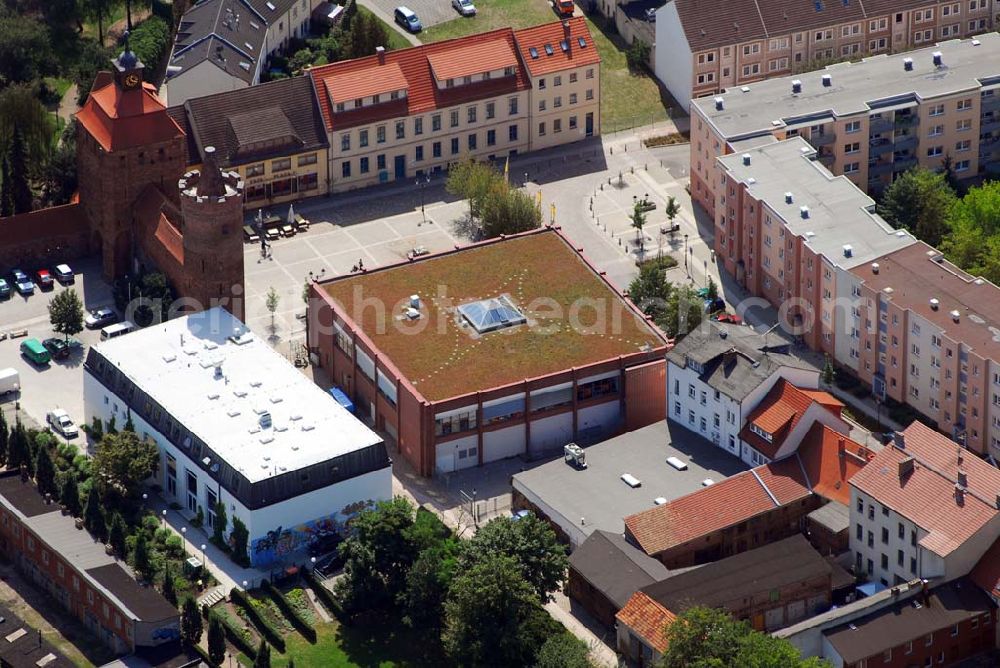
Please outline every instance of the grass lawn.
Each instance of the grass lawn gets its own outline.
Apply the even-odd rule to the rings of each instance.
[[[378,17],[373,15],[368,9],[360,5],[357,5],[357,13],[371,16],[383,26],[388,36],[388,43],[385,47],[389,50],[393,50],[407,48],[413,45],[393,27]]]
[[[72,84],[71,80],[59,77],[45,77],[44,80],[47,86],[54,91],[58,96],[61,99]]]
[[[647,74],[636,74],[629,71],[619,37],[606,35],[598,25],[587,16],[587,24],[602,57],[601,74],[601,101],[602,133],[607,133],[664,120],[668,117],[667,108],[655,78]],[[459,18],[425,29],[419,36],[423,42],[439,41],[509,26],[516,29],[559,20],[545,0],[475,0],[478,14],[473,18]]]
[[[298,633],[286,634],[286,653],[280,654],[272,647],[272,667],[284,667],[291,658],[297,666],[322,666],[326,668],[417,668],[425,666],[442,666],[446,664],[441,657],[419,657],[419,653],[427,644],[422,632],[409,629],[400,623],[389,620],[381,620],[376,624],[361,623],[353,626],[343,626],[336,623],[321,623],[316,625],[317,643],[311,644]],[[251,666],[253,661],[242,654],[237,658],[242,665]]]

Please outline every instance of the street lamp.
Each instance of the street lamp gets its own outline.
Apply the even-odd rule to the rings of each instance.
[[[182,543],[184,551],[186,551],[186,537],[187,527],[183,527],[181,528],[182,538]]]
[[[161,511],[161,528],[165,528],[165,522],[167,514],[167,510],[165,509]]]
[[[243,580],[242,582],[243,590],[246,591],[248,590],[248,582],[247,580]]]
[[[202,555],[202,566],[204,569],[207,562],[206,561],[205,553],[206,549],[206,544],[201,544],[200,547]]]
[[[311,565],[311,569],[314,573],[316,567],[316,563],[317,561],[316,557],[311,557],[310,559]]]
[[[688,269],[688,258],[687,260],[688,255],[687,251],[688,245],[688,235],[686,232],[684,235],[684,251],[683,251],[685,266],[686,273],[690,276]]]
[[[424,191],[426,186],[430,181],[430,174],[425,174],[425,175],[417,178],[417,184],[420,190],[421,204],[422,224],[426,224],[425,205],[425,195]]]

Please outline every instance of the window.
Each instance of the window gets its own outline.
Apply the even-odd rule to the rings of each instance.
[[[970,166],[970,160],[963,160],[955,162],[955,172],[964,172],[969,170]]]
[[[369,167],[370,165],[368,157],[362,157],[360,160],[359,170],[361,174],[365,174],[369,172]]]
[[[342,164],[342,177],[346,179],[346,178],[350,178],[351,174],[351,161],[343,161]]]
[[[882,544],[888,544],[889,540],[889,531],[887,527],[882,527],[881,532],[881,540]]]
[[[860,151],[860,142],[849,143],[844,145],[844,154],[851,154],[856,153]]]
[[[415,146],[415,161],[418,162],[424,160],[424,149],[422,145]]]
[[[509,141],[514,142],[518,140],[518,125],[510,125],[508,129],[508,137]]]
[[[442,126],[441,118],[441,114],[434,114],[431,118],[432,131],[440,131]]]
[[[556,108],[560,108],[562,105],[562,100],[561,96],[556,96],[553,101],[553,107]]]
[[[561,124],[561,119],[555,119],[553,122],[553,132],[557,133],[561,132],[562,127]]]
[[[509,115],[516,115],[518,112],[518,97],[509,97],[508,100],[509,111]]]
[[[569,97],[569,104],[573,105],[577,103],[577,94],[575,93],[571,93]]]
[[[383,125],[381,125],[376,128],[376,139],[377,143],[382,144],[380,143],[385,143],[386,139],[386,127]]]
[[[593,79],[594,77],[594,69],[589,67],[586,71],[585,76],[586,79]]]
[[[888,557],[885,553],[880,555],[880,560],[881,568],[884,570],[888,569]]]
[[[971,129],[972,125],[972,120],[967,118],[968,119],[963,119],[956,122],[956,130],[960,132],[967,131]]]
[[[852,163],[848,163],[844,165],[844,173],[847,174],[855,173],[859,172],[860,168],[860,162],[854,162]]]
[[[450,141],[450,151],[453,156],[459,153],[459,138],[452,138]]]
[[[495,102],[487,102],[485,107],[486,111],[486,119],[493,119],[495,116]]]
[[[933,633],[932,633],[925,635],[925,646],[931,646],[933,643]]]
[[[494,146],[496,143],[496,132],[493,128],[487,131],[487,146]]]
[[[569,129],[576,129],[578,124],[577,121],[577,116],[574,115],[569,118]]]
[[[744,56],[748,56],[758,54],[760,50],[760,45],[755,43],[756,44],[744,45],[742,50]]]
[[[350,150],[351,146],[351,137],[350,133],[343,133],[341,136],[341,150],[346,152]]]
[[[541,121],[538,125],[538,133],[536,133],[540,136],[545,136],[546,132],[546,123]]]
[[[897,565],[901,567],[904,565],[904,554],[902,550],[897,550]]]
[[[544,99],[540,99],[538,103],[538,108],[539,112],[542,112],[546,110],[546,100]]]
[[[376,156],[377,164],[377,169],[381,171],[386,169],[386,158],[385,154],[380,154]]]
[[[756,75],[760,73],[760,67],[759,63],[755,63],[750,65],[744,65],[742,69],[742,73],[743,77],[747,77]]]
[[[476,150],[477,146],[477,133],[470,133],[467,138],[467,142],[468,150],[472,151]]]
[[[855,120],[845,124],[845,133],[852,133],[859,132],[861,128],[861,120]]]
[[[934,137],[942,135],[944,131],[944,125],[936,125],[931,127],[928,133],[928,137]]]
[[[423,117],[416,117],[414,120],[414,135],[423,135]]]
[[[401,120],[395,123],[395,135],[396,139],[405,139],[405,121]]]
[[[576,83],[578,80],[578,74],[575,72],[573,72],[569,74],[569,82],[572,83]]]
[[[558,87],[562,85],[562,79],[561,75],[557,75],[555,76],[554,77],[554,86]]]
[[[440,141],[432,143],[432,158],[440,158],[442,153],[441,148],[441,142]]]
[[[477,122],[477,107],[473,106],[467,107],[467,122],[471,124]]]
[[[260,164],[251,165],[246,168],[246,175],[248,178],[251,177],[260,176],[264,174],[264,163],[258,163]]]
[[[587,89],[585,93],[585,100],[589,101],[593,100],[594,96],[593,93],[593,89]]]
[[[937,146],[932,146],[927,149],[927,157],[935,157],[943,155],[943,147],[939,145]]]
[[[944,114],[944,104],[937,104],[930,107],[929,112],[929,116],[938,116]]]
[[[450,127],[455,128],[453,127],[458,127],[459,123],[459,111],[456,109],[450,111]]]

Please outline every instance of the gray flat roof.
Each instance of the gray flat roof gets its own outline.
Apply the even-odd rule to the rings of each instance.
[[[809,513],[807,517],[818,524],[825,527],[834,533],[849,529],[850,523],[850,513],[849,509],[845,504],[835,501],[830,502]]]
[[[588,535],[598,529],[624,534],[624,517],[653,507],[655,498],[675,499],[702,488],[702,481],[709,478],[716,482],[748,468],[740,460],[693,433],[673,423],[662,421],[585,448],[587,468],[581,471],[565,463],[562,457],[513,475],[514,487],[528,490],[551,509],[579,526],[580,518],[585,518],[581,530]],[[671,455],[689,464],[686,471],[677,471],[665,462]],[[620,479],[626,472],[641,480],[641,486],[633,489]]]
[[[842,268],[848,269],[861,265],[915,243],[915,238],[904,230],[896,230],[874,212],[875,202],[845,176],[833,176],[822,164],[815,160],[816,150],[800,136],[783,141],[759,146],[740,153],[729,154],[718,159],[725,170],[746,186],[752,196],[763,201],[773,210],[784,218],[784,228],[796,236],[802,237],[806,246]],[[807,217],[803,217],[803,206],[808,207]],[[850,257],[845,250],[846,244],[851,247]],[[786,200],[786,193],[791,193],[791,203]]]
[[[834,116],[840,117],[865,111],[873,107],[901,102],[910,94],[911,102],[978,88],[982,85],[1000,85],[1000,33],[987,33],[972,39],[945,41],[934,46],[889,56],[884,54],[870,57],[855,63],[839,63],[820,70],[767,80],[729,89],[719,95],[723,100],[723,110],[717,110],[712,96],[691,101],[710,121],[724,138],[737,138],[766,133],[786,125],[794,125],[808,119],[808,125],[824,122]],[[795,79],[802,83],[802,92],[793,96],[791,83]],[[933,53],[942,52],[943,67],[933,65]],[[822,86],[823,74],[832,75],[831,86]],[[912,59],[913,67],[909,72],[903,68],[906,57]]]

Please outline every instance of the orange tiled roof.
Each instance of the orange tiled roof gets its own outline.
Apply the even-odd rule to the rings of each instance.
[[[518,66],[518,61],[510,40],[498,38],[488,42],[469,44],[445,51],[428,54],[427,58],[435,77],[440,81],[478,74],[489,71],[500,70],[510,66]]]
[[[101,73],[95,81],[94,87],[80,111],[76,115],[77,119],[106,151],[112,151],[166,141],[185,135],[182,130],[166,111],[166,107],[158,98],[153,87],[147,84],[133,90],[121,90],[109,75]]]
[[[328,77],[325,81],[325,87],[328,95],[334,103],[347,102],[360,98],[402,90],[408,88],[408,83],[398,63],[391,63],[381,66],[376,63],[369,68],[338,74]]]
[[[601,58],[583,17],[574,17],[565,22],[549,23],[515,31],[514,35],[522,61],[526,64],[531,76],[536,77],[563,70],[600,63]],[[565,38],[565,26],[567,22],[569,29],[568,49],[563,51],[560,44]],[[544,48],[546,44],[551,45],[552,55],[548,55]],[[537,51],[539,57],[533,58],[530,52],[531,47]],[[584,46],[580,45],[581,38]]]
[[[990,546],[970,573],[970,578],[988,594],[994,597],[1000,597],[1000,538]]]
[[[850,490],[848,482],[874,455],[871,451],[846,436],[835,431],[822,423],[816,422],[806,434],[798,448],[797,453],[814,492],[829,500],[837,501],[846,505],[850,505]]]
[[[839,416],[843,404],[824,391],[800,389],[786,379],[780,378],[760,403],[750,414],[740,434],[741,439],[769,458],[773,458],[780,448],[788,434],[793,430],[811,404],[818,403]],[[773,436],[770,442],[749,430],[752,423]]]
[[[625,607],[616,614],[616,619],[627,626],[644,640],[651,647],[661,653],[665,651],[667,647],[665,628],[676,619],[675,615],[642,591],[637,591],[629,600]]]
[[[626,529],[647,554],[654,555],[707,534],[739,523],[778,507],[808,497],[810,492],[797,459],[793,457],[745,471],[715,484],[669,502],[625,518]]]
[[[950,439],[915,421],[903,432],[904,448],[887,447],[875,455],[871,462],[850,480],[851,485],[907,518],[928,532],[919,542],[924,547],[941,556],[947,556],[974,535],[997,515],[996,494],[1000,487],[1000,471],[968,452],[963,452],[961,468],[967,473],[967,490],[958,501],[956,490],[959,446]],[[899,463],[909,456],[914,458],[913,471],[900,478]]]
[[[313,83],[327,130],[339,130],[391,119],[428,112],[433,110],[516,92],[529,88],[530,84],[523,67],[517,67],[515,76],[498,77],[485,81],[442,89],[438,89],[431,69],[430,58],[434,56],[449,57],[456,52],[465,53],[485,45],[488,51],[497,40],[506,42],[511,50],[515,48],[514,33],[509,27],[460,38],[392,51],[384,53],[385,65],[380,65],[376,55],[311,68],[308,73]],[[363,71],[365,77],[380,77],[379,68],[398,67],[407,83],[407,97],[403,99],[372,105],[359,109],[335,113],[325,82]]]

